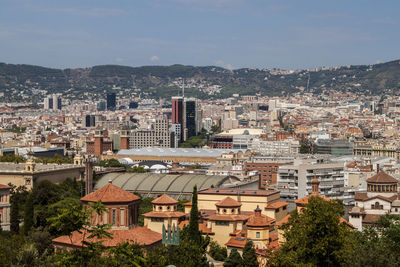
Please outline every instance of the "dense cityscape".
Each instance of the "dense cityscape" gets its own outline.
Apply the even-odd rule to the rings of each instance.
[[[400,266],[400,72],[398,2],[390,0],[389,6],[371,2],[343,1],[328,2],[268,1],[225,0],[102,1],[74,1],[66,3],[43,0],[4,1],[0,10],[0,183],[0,266],[35,266],[83,267],[100,266],[168,267],[367,266]]]

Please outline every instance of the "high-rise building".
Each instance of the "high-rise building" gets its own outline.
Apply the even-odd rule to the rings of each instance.
[[[189,138],[196,135],[197,134],[196,115],[196,101],[194,100],[188,100],[184,101],[185,106],[184,110],[185,116],[185,127],[187,130],[187,138]]]
[[[94,115],[88,115],[90,114],[86,115],[83,121],[82,122],[82,127],[86,127],[84,128],[91,127],[95,127],[96,123],[96,116]]]
[[[173,97],[172,100],[172,123],[175,124],[180,124],[181,126],[181,132],[183,132],[184,126],[184,101],[183,97]],[[181,140],[183,140],[183,135],[181,135]]]
[[[135,130],[131,131],[128,141],[129,141],[129,148],[134,149],[148,147],[162,147],[166,148],[173,147],[177,147],[175,140],[175,132],[171,131],[170,130],[169,120],[163,118],[154,120],[152,130]]]
[[[61,98],[59,94],[55,94],[51,95],[48,95],[44,100],[44,109],[47,110],[61,110],[62,108],[62,103]]]
[[[106,109],[106,103],[105,101],[101,101],[97,103],[97,110],[100,111],[105,111]]]
[[[107,110],[111,111],[115,111],[116,109],[116,94],[114,93],[108,93],[107,96]]]

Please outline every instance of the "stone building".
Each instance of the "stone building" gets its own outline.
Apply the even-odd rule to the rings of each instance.
[[[110,224],[111,228],[108,232],[112,234],[112,238],[104,238],[102,245],[105,247],[113,247],[123,242],[137,243],[143,245],[147,248],[161,244],[162,235],[145,227],[141,227],[137,226],[138,222],[140,197],[126,191],[110,183],[105,186],[81,198],[83,204],[90,208],[90,203],[94,203],[101,201],[107,210],[98,216],[96,212],[93,215],[93,224]],[[83,230],[71,232],[71,236],[61,236],[52,240],[55,248],[77,248],[81,247],[84,240],[87,229],[81,229]],[[94,239],[88,241],[99,241]]]
[[[85,166],[81,164],[43,164],[35,163],[33,159],[29,159],[24,163],[18,163],[0,162],[0,184],[6,184],[6,185],[10,183],[16,186],[26,186],[29,191],[32,187],[36,184],[44,180],[48,180],[54,183],[58,183],[62,182],[68,178],[75,179],[79,180],[84,178],[85,170]]]
[[[11,187],[6,185],[0,184],[0,226],[2,230],[10,231],[10,191]]]
[[[367,192],[360,192],[355,194],[355,207],[352,208],[349,213],[349,220],[358,230],[362,231],[365,226],[371,226],[375,225],[381,216],[385,214],[400,214],[400,202],[398,192],[398,187],[399,181],[386,173],[378,170],[378,172],[373,176],[367,179]]]
[[[156,232],[162,233],[163,225],[168,229],[168,226],[172,227],[174,224],[177,228],[179,224],[185,217],[185,213],[177,211],[177,207],[178,201],[172,198],[165,194],[152,201],[153,207],[153,211],[143,214],[144,220],[144,226]]]

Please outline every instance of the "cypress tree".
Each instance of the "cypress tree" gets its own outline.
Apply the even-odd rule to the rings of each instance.
[[[30,193],[25,204],[24,215],[24,226],[23,231],[24,229],[24,234],[26,237],[31,230],[33,226],[34,222],[34,211],[33,198],[32,193]]]
[[[253,242],[251,241],[247,241],[249,242],[246,242],[243,252],[243,263],[244,267],[258,267],[259,265],[257,259],[256,252],[253,246]]]
[[[232,249],[230,255],[226,259],[223,266],[226,267],[243,267],[243,262],[242,258],[236,248]]]
[[[201,234],[199,230],[199,216],[197,202],[197,185],[195,185],[193,189],[192,202],[192,206],[190,214],[189,227],[189,238],[195,242],[196,244],[201,245]]]
[[[19,232],[19,207],[15,200],[11,199],[11,203],[10,220],[10,229],[13,234],[18,234]]]

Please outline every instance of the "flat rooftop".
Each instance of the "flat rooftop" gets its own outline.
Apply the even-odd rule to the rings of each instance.
[[[21,172],[21,173],[25,171],[25,163],[16,163],[4,162],[0,162],[0,172]],[[35,165],[35,172],[47,171],[64,169],[76,167],[78,167],[72,164],[60,164],[62,165],[56,164],[39,164],[39,163]]]
[[[206,194],[225,195],[236,195],[255,196],[269,196],[274,194],[279,193],[279,191],[267,190],[250,190],[230,189],[210,188],[209,189],[201,190],[197,193],[200,194]]]
[[[245,150],[241,149],[213,149],[191,148],[141,148],[139,149],[123,149],[118,152],[117,155],[124,156],[153,156],[166,157],[170,156],[181,157],[210,157],[214,158],[219,157],[223,154],[232,152],[237,153],[240,151],[245,152]]]

